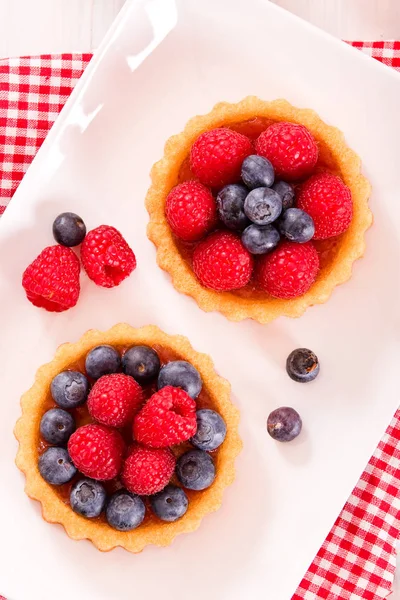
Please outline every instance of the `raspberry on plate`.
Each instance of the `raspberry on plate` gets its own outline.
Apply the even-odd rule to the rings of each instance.
[[[250,280],[253,269],[253,258],[243,244],[238,236],[233,233],[225,231],[220,231],[212,234],[199,244],[195,250],[193,256],[193,269],[201,284],[206,287],[218,291],[230,291],[244,287]]]
[[[115,427],[123,427],[131,422],[135,414],[139,409],[143,401],[143,392],[141,386],[130,376],[120,373],[115,374],[105,375],[96,381],[91,390],[88,397],[88,410],[93,419],[104,425]]]
[[[169,448],[157,449],[152,449],[135,446],[130,453],[124,464],[121,477],[123,483],[130,492],[140,495],[149,495],[154,494],[160,491],[169,483],[175,468],[175,457]]]
[[[165,211],[168,222],[173,232],[178,238],[189,242],[199,240],[209,232],[215,225],[217,221],[216,203],[210,190],[199,182],[193,181],[187,181],[178,185],[172,189],[167,198]]]
[[[181,388],[166,386],[152,396],[136,417],[133,424],[133,437],[139,443],[152,448],[162,448],[179,444],[189,440],[197,432],[196,409],[196,402]]]
[[[277,176],[290,181],[302,179],[311,174],[318,160],[318,147],[314,139],[311,134],[305,126],[298,124],[286,122],[278,122],[269,126],[265,131],[261,133],[256,142],[256,150],[258,154],[270,160],[275,170]]]
[[[244,159],[253,152],[252,144],[250,140],[244,135],[227,128],[218,128],[205,132],[199,136],[192,146],[190,156],[190,162],[191,170],[200,181],[205,185],[213,187],[222,187],[230,183],[234,183],[240,180],[241,169]]]
[[[297,206],[311,216],[314,222],[315,228],[314,239],[325,239],[339,235],[349,228],[353,214],[353,205],[350,190],[339,177],[329,173],[321,173],[313,176],[301,186],[297,200]]]
[[[113,227],[106,225],[101,225],[88,233],[83,241],[81,248],[81,256],[82,264],[89,278],[98,285],[103,287],[110,288],[119,285],[123,280],[129,276],[136,267],[136,258],[131,248],[118,230]]]
[[[26,269],[23,274],[22,283],[28,299],[32,304],[52,312],[62,312],[76,305],[79,297],[80,289],[79,275],[80,271],[80,266],[78,258],[71,249],[60,245],[46,247]]]
[[[117,431],[101,425],[95,424],[89,424],[78,428],[71,436],[68,443],[68,451],[73,463],[80,472],[86,476],[96,480],[110,480],[117,476],[121,470],[125,445],[121,434]]]

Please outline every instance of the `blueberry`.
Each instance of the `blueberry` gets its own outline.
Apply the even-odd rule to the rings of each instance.
[[[97,379],[104,375],[119,372],[121,365],[121,359],[117,350],[109,345],[101,345],[94,348],[87,354],[85,365],[87,375],[93,379]]]
[[[122,358],[122,365],[124,373],[131,376],[140,383],[146,383],[155,378],[158,374],[160,370],[160,361],[156,352],[151,348],[147,346],[133,346],[125,352]]]
[[[226,227],[233,230],[243,231],[250,223],[244,212],[244,204],[246,197],[249,193],[247,188],[239,184],[232,184],[224,187],[219,193],[217,197],[217,205],[219,217]]]
[[[246,228],[242,235],[242,242],[249,252],[256,255],[264,254],[273,250],[278,244],[280,240],[280,235],[276,228],[272,225],[265,225],[263,226],[252,224]]]
[[[55,220],[53,224],[53,235],[56,241],[63,246],[72,247],[81,244],[86,234],[86,227],[81,217],[71,212],[66,212],[59,215]]]
[[[287,359],[286,366],[287,373],[294,381],[302,383],[313,381],[319,373],[320,369],[320,365],[316,354],[310,350],[305,348],[300,348],[291,352]]]
[[[187,452],[178,459],[176,467],[176,473],[179,480],[182,484],[185,487],[192,490],[203,490],[209,487],[213,482],[215,478],[215,467],[212,458],[205,451],[195,449]]]
[[[307,213],[300,209],[296,208],[288,208],[283,214],[279,222],[279,229],[281,234],[291,241],[299,243],[305,243],[312,239],[315,232],[315,228],[313,220]]]
[[[150,497],[150,503],[153,511],[162,521],[172,522],[177,520],[183,516],[186,512],[188,507],[188,499],[185,491],[181,488],[171,484],[165,487],[162,491]]]
[[[104,509],[106,501],[106,491],[102,484],[91,479],[86,478],[78,481],[72,487],[70,494],[70,503],[73,511],[85,517],[90,518],[98,517]]]
[[[40,425],[40,432],[43,438],[49,443],[55,445],[62,445],[67,443],[70,437],[75,430],[75,421],[71,414],[59,408],[54,408],[47,411],[42,417]]]
[[[119,490],[109,499],[106,510],[106,517],[110,526],[119,531],[129,531],[138,527],[143,521],[145,514],[145,505],[140,497],[125,490]]]
[[[202,380],[198,371],[189,363],[185,361],[180,360],[176,361],[171,361],[161,368],[158,379],[158,390],[159,390],[167,386],[179,387],[183,389],[195,400],[200,393],[202,388]]]
[[[77,371],[63,371],[53,378],[50,388],[53,399],[59,406],[65,409],[71,409],[84,404],[87,398],[89,390],[89,383],[86,377],[81,373]]]
[[[282,207],[284,211],[294,206],[295,198],[295,193],[294,189],[292,185],[284,181],[276,181],[272,187],[273,190],[276,191],[281,198],[282,202]]]
[[[247,217],[254,223],[261,225],[266,225],[275,221],[280,215],[282,211],[282,202],[280,197],[273,189],[263,187],[254,189],[247,195],[244,206],[244,211]]]
[[[217,412],[209,409],[201,409],[196,412],[197,424],[197,432],[190,440],[192,444],[200,450],[211,451],[219,447],[225,439],[227,430],[225,422]]]
[[[294,439],[300,434],[302,427],[302,421],[298,413],[293,408],[287,407],[281,407],[270,413],[267,422],[267,430],[271,437],[280,442],[288,442]]]
[[[39,457],[39,471],[44,480],[53,485],[61,485],[70,481],[77,472],[66,449],[58,447],[50,447]]]
[[[242,162],[241,176],[243,181],[249,189],[253,189],[261,187],[271,187],[274,182],[275,175],[272,163],[267,159],[258,155],[250,155]]]

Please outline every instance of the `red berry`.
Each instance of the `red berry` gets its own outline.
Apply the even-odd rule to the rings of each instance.
[[[217,221],[216,204],[210,190],[197,181],[186,181],[173,188],[169,194],[166,201],[166,216],[169,224],[174,234],[179,238],[185,241],[195,241],[200,239],[214,227]]]
[[[81,258],[83,266],[89,278],[94,281],[97,285],[104,287],[109,288],[119,285],[136,267],[136,259],[134,253],[118,230],[113,227],[105,225],[101,225],[88,233],[82,243],[81,250]]]
[[[191,170],[203,184],[213,187],[221,187],[229,183],[234,183],[240,179],[241,168],[243,160],[253,152],[251,141],[244,135],[227,128],[219,128],[209,131],[207,131],[200,135],[191,148],[190,159]]]
[[[31,264],[27,267],[23,274],[22,283],[29,301],[36,306],[44,308],[48,311],[57,312],[62,312],[76,305],[80,291],[80,284],[79,280],[80,266],[78,258],[70,248],[58,245],[45,248]]]
[[[119,432],[102,425],[94,424],[89,424],[78,428],[71,436],[68,443],[68,451],[73,462],[77,469],[86,476],[96,480],[110,480],[116,477],[121,471],[123,456],[125,449],[123,438]]]
[[[275,298],[290,299],[303,295],[310,287],[315,280],[319,269],[319,259],[317,251],[311,242],[300,244],[292,242],[284,242],[272,253],[264,255],[260,260],[258,264],[257,275],[257,281],[260,288]]]
[[[351,222],[353,213],[353,207],[351,193],[349,189],[340,178],[329,173],[322,173],[313,176],[301,186],[297,200],[297,206],[309,214],[313,219],[315,226],[315,230],[314,239],[324,239],[339,235],[345,231],[349,226]]]
[[[123,427],[132,421],[135,414],[139,409],[143,401],[143,394],[141,386],[130,376],[120,373],[103,376],[95,382],[88,396],[88,410],[93,419],[104,425],[115,427]]]
[[[291,181],[301,179],[310,174],[316,165],[318,158],[318,147],[316,142],[307,128],[302,125],[285,122],[278,122],[273,124],[260,134],[256,142],[256,150],[258,154],[270,160],[274,167],[276,175],[281,178]]]
[[[160,491],[167,485],[171,478],[175,468],[175,458],[171,450],[166,448],[160,449],[152,449],[136,446],[130,452],[124,464],[121,477],[124,486],[131,492],[140,495],[149,495],[154,494]]]
[[[161,448],[176,445],[188,440],[197,432],[196,409],[196,402],[183,389],[170,386],[166,386],[152,396],[135,418],[133,426],[133,436],[136,441],[148,447],[155,448]]]

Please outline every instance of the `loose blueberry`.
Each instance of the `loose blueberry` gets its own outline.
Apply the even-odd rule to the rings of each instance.
[[[109,345],[101,345],[94,348],[87,354],[85,365],[87,375],[93,379],[97,379],[104,375],[118,372],[121,367],[121,359],[117,350]]]
[[[305,348],[300,348],[291,352],[287,359],[286,366],[287,373],[294,381],[302,383],[313,381],[319,373],[320,369],[320,365],[316,354],[310,350]]]
[[[178,478],[182,485],[188,489],[200,491],[208,488],[213,482],[215,478],[215,467],[212,458],[205,452],[201,450],[193,450],[185,453],[178,459],[176,467],[176,473]]]
[[[294,439],[300,434],[302,427],[302,421],[298,413],[293,408],[287,407],[282,407],[273,411],[269,416],[267,422],[267,430],[271,437],[280,442],[288,442]]]
[[[43,438],[49,443],[55,445],[62,445],[67,443],[70,437],[76,428],[74,419],[71,414],[59,408],[54,408],[47,411],[42,417],[40,425],[40,432]]]
[[[279,222],[279,229],[281,234],[291,241],[299,243],[305,243],[312,239],[315,232],[315,228],[313,220],[307,213],[300,209],[296,208],[288,208],[283,214]]]
[[[153,511],[162,521],[172,522],[177,520],[183,516],[186,512],[188,507],[188,499],[186,494],[183,489],[171,484],[165,487],[162,491],[150,497],[150,503]]]
[[[244,211],[247,217],[254,223],[260,225],[266,225],[275,221],[280,215],[282,211],[282,202],[280,196],[273,190],[269,188],[263,187],[252,190],[247,196],[244,205]]]
[[[81,244],[86,234],[86,227],[81,217],[71,212],[66,212],[59,215],[55,220],[53,224],[53,235],[56,241],[63,246],[72,247]]]
[[[292,185],[284,181],[276,181],[272,187],[273,190],[276,191],[281,198],[283,211],[287,210],[289,208],[293,207],[295,202],[295,193],[294,189]]]
[[[85,403],[86,402],[89,390],[89,383],[86,377],[81,373],[77,371],[63,371],[53,378],[50,388],[51,394],[55,402],[61,407],[65,409],[72,409]]]
[[[70,458],[69,454],[65,448],[55,447],[50,447],[39,457],[39,471],[44,480],[53,485],[61,485],[70,481],[76,473],[77,471]]]
[[[167,386],[179,387],[183,389],[195,400],[200,393],[202,388],[202,380],[198,371],[188,362],[179,360],[180,361],[171,361],[161,368],[158,379],[158,390],[159,390]]]
[[[280,235],[276,228],[272,225],[265,225],[263,226],[252,224],[246,228],[242,235],[242,242],[246,249],[251,253],[257,255],[265,254],[273,250],[278,244],[280,240]]]
[[[85,517],[90,518],[98,517],[104,509],[106,501],[106,491],[102,484],[97,481],[86,478],[78,481],[72,487],[70,495],[70,503],[73,511]]]
[[[227,430],[225,422],[217,412],[209,409],[201,409],[196,412],[197,424],[197,432],[190,440],[192,444],[200,450],[211,451],[219,447],[225,439]]]
[[[120,490],[113,494],[108,502],[106,510],[106,517],[110,526],[119,531],[130,531],[138,527],[143,521],[145,514],[145,505],[140,497],[125,490]]]
[[[160,369],[160,361],[156,352],[151,348],[147,346],[133,346],[125,352],[122,358],[122,365],[124,373],[131,376],[140,383],[146,383],[158,376]]]
[[[245,186],[238,184],[232,184],[224,187],[219,193],[217,197],[217,206],[219,217],[226,227],[233,230],[243,231],[250,223],[244,212],[244,202],[249,192]]]
[[[243,181],[248,188],[253,189],[261,187],[271,187],[274,182],[275,175],[272,163],[267,159],[258,155],[250,155],[242,162],[241,176]]]

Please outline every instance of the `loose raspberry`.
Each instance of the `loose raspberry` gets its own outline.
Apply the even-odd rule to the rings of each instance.
[[[80,289],[79,275],[80,271],[80,264],[78,258],[70,248],[56,245],[45,248],[31,264],[27,267],[23,274],[22,283],[29,301],[36,306],[52,312],[62,312],[76,305],[79,297]]]
[[[258,154],[270,160],[275,168],[275,172],[277,176],[290,181],[302,179],[310,174],[316,165],[318,158],[318,147],[314,139],[308,129],[302,125],[285,122],[279,122],[273,124],[260,134],[256,142],[256,150]]]
[[[219,128],[202,133],[192,146],[190,156],[190,163],[192,171],[203,184],[213,187],[221,187],[229,183],[234,183],[240,179],[241,168],[243,160],[253,152],[251,141],[244,135],[227,128]]]
[[[130,376],[120,373],[116,374],[106,375],[96,381],[91,390],[88,397],[88,410],[93,419],[104,425],[115,427],[123,427],[132,421],[135,414],[139,409],[143,401],[143,394],[141,386]]]
[[[313,176],[301,186],[297,200],[297,206],[309,214],[313,219],[315,226],[315,230],[314,239],[324,239],[339,235],[345,231],[349,226],[351,222],[353,213],[353,207],[351,193],[349,189],[340,178],[329,173],[322,173]]]
[[[140,495],[149,495],[154,494],[160,491],[167,485],[171,478],[175,468],[175,458],[170,449],[152,449],[135,446],[131,451],[124,464],[121,477],[124,486],[131,492]]]
[[[251,277],[254,263],[251,255],[243,245],[239,237],[230,232],[223,231],[212,234],[198,245],[193,254],[193,269],[201,284],[204,286],[217,291],[228,291],[238,289],[244,287],[249,281]]]
[[[73,462],[77,469],[86,476],[96,480],[110,480],[117,476],[121,471],[123,456],[125,450],[125,446],[121,434],[117,431],[101,425],[95,424],[89,424],[78,428],[71,436],[68,443],[68,451]]]
[[[83,266],[90,279],[100,286],[110,288],[119,285],[125,278],[129,276],[136,267],[136,259],[134,253],[118,230],[113,227],[105,225],[101,225],[88,233],[83,242],[81,248],[81,257]]]
[[[173,188],[169,194],[166,201],[166,216],[173,233],[179,238],[185,241],[195,241],[200,239],[214,227],[217,221],[216,207],[216,203],[209,189],[204,186],[200,183],[193,181],[187,181]]]
[[[260,288],[275,298],[289,299],[303,295],[310,287],[315,280],[319,269],[319,260],[317,252],[315,248],[311,242],[300,244],[292,242],[283,242],[275,251],[260,258],[257,271],[257,280]]]
[[[183,389],[170,386],[166,386],[152,396],[136,417],[133,424],[133,436],[136,441],[148,447],[155,448],[162,448],[182,443],[190,439],[197,432],[196,409],[196,402]]]

